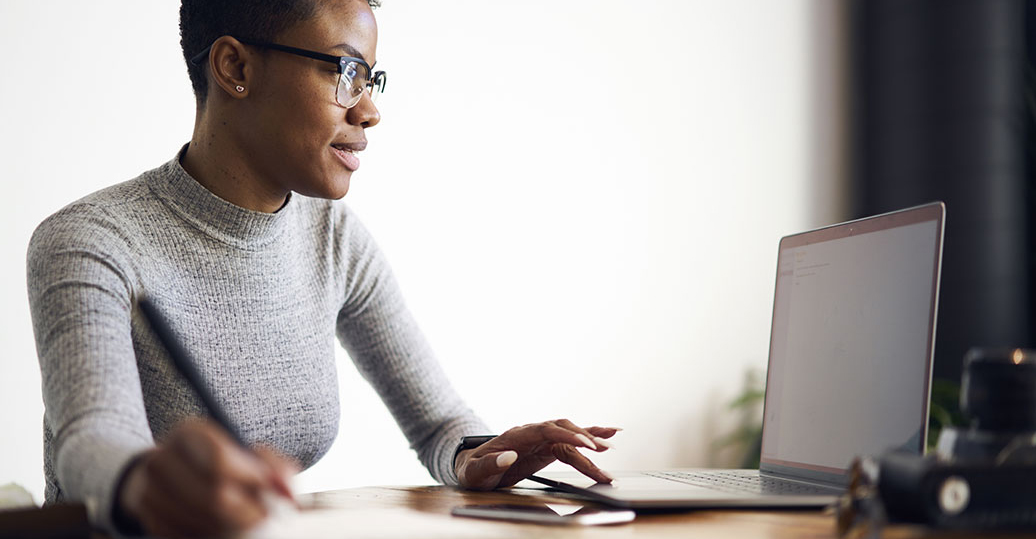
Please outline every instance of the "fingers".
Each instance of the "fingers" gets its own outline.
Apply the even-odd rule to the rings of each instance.
[[[554,455],[558,460],[567,464],[599,483],[611,483],[614,478],[609,474],[598,467],[588,458],[582,454],[572,446],[564,445],[559,445],[554,448]]]
[[[216,516],[212,513],[213,507],[204,499],[205,489],[209,482],[206,476],[202,475],[193,465],[181,458],[171,458],[168,451],[164,453],[159,452],[154,458],[147,459],[143,464],[149,483],[163,486],[163,490],[150,489],[148,499],[156,504],[169,503],[169,500],[182,500],[175,505],[195,514],[202,515],[204,519]]]
[[[541,450],[549,453],[551,444],[563,443],[598,451],[604,450],[592,440],[593,434],[564,419],[526,425],[510,429],[483,446],[487,451],[513,449],[522,454]]]
[[[175,484],[169,481],[161,482],[155,481],[155,488],[146,489],[143,502],[147,509],[141,520],[147,530],[162,530],[173,531],[175,536],[202,537],[218,536],[247,529],[257,524],[266,517],[266,507],[250,493],[234,486],[225,484],[208,488],[188,488],[196,493],[194,504],[182,494],[189,489],[182,486],[169,488]]]
[[[513,450],[508,450],[488,453],[477,457],[473,456],[463,459],[458,475],[462,485],[477,490],[490,490],[497,487],[502,477],[518,459],[518,453]]]
[[[219,428],[210,422],[191,421],[174,430],[157,447],[146,453],[132,465],[120,490],[118,502],[126,513],[141,522],[147,532],[162,536],[206,537],[237,533],[253,527],[266,518],[269,511],[263,493],[276,492],[290,494],[288,480],[297,468],[289,461],[270,450],[261,450],[256,453],[240,447]]]
[[[621,429],[614,428],[594,427],[585,430],[565,418],[552,421],[530,424],[512,428],[474,450],[474,457],[493,452],[511,449],[519,452],[523,456],[529,453],[537,453],[550,454],[552,444],[564,443],[601,452],[614,446],[608,439]]]
[[[267,464],[271,472],[270,479],[275,491],[282,496],[294,502],[294,495],[290,485],[291,479],[302,470],[296,461],[282,455],[272,448],[264,446],[257,446],[254,450],[256,455]]]
[[[598,438],[603,439],[608,439],[612,437],[617,433],[622,430],[621,428],[592,426],[585,429],[593,435],[596,440]]]
[[[148,489],[143,491],[139,503],[142,509],[139,520],[146,530],[163,537],[171,536],[175,533],[191,536],[198,536],[204,534],[207,530],[201,524],[200,519],[192,518],[192,515],[196,515],[193,508],[180,504],[182,498],[169,491],[157,489]]]
[[[599,449],[598,445],[592,441],[593,435],[584,429],[565,419],[560,420],[550,421],[541,424],[540,430],[544,438],[555,443],[565,443],[581,447],[585,447],[595,451]]]
[[[260,490],[269,484],[268,471],[261,461],[250,451],[240,447],[221,429],[207,422],[191,421],[172,433],[165,442],[198,471],[209,478],[219,478],[237,483],[244,487]]]
[[[577,448],[585,448],[598,452],[605,451],[615,446],[608,440],[621,429],[595,426],[583,429],[566,418],[512,428],[488,442],[474,449],[462,451],[458,456],[456,464],[457,475],[461,485],[470,488],[482,490],[511,486],[548,465],[555,460],[562,460],[598,482],[611,482],[611,477],[578,452]],[[506,461],[497,461],[507,454]]]
[[[583,428],[566,419],[559,419],[534,425],[533,426],[538,428],[542,437],[547,440],[554,443],[566,443],[579,447],[584,447],[598,452],[602,452],[615,446],[608,439],[621,429],[614,428],[597,427]]]
[[[589,429],[585,429],[576,425],[566,418],[542,423],[545,437],[557,443],[567,443],[579,447],[585,447],[598,452],[602,452],[615,446],[606,439],[614,435],[618,429],[604,429],[596,426]]]

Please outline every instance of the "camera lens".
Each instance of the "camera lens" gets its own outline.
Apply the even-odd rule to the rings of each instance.
[[[961,406],[963,412],[972,419],[972,428],[984,431],[1036,431],[1036,351],[1020,349],[988,349],[972,348],[965,356],[961,395],[962,399]]]

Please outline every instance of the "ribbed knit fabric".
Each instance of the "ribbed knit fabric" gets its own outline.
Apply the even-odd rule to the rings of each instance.
[[[132,457],[159,441],[182,419],[203,414],[200,401],[173,370],[167,356],[138,311],[137,300],[147,295],[171,320],[176,334],[200,363],[198,368],[249,444],[268,444],[308,467],[324,455],[337,435],[340,415],[334,350],[336,334],[358,369],[379,394],[431,475],[443,483],[456,484],[451,457],[461,436],[489,432],[452,389],[402,299],[389,267],[366,229],[344,203],[292,195],[283,209],[271,215],[240,208],[212,194],[184,171],[177,157],[163,166],[74,202],[42,222],[29,242],[27,266],[29,297],[43,384],[46,501],[78,500],[86,503],[92,522],[109,530],[115,482]]]

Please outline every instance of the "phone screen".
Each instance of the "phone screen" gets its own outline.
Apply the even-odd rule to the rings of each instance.
[[[570,504],[533,504],[527,505],[509,504],[461,505],[453,508],[451,513],[456,516],[492,519],[541,524],[568,525],[591,525],[614,524],[629,522],[634,519],[635,514],[632,510],[602,509]]]

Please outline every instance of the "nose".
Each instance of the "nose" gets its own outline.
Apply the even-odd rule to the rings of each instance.
[[[347,121],[353,125],[358,125],[364,128],[372,127],[376,125],[380,122],[380,114],[370,95],[369,91],[364,91],[358,103],[347,110]]]

